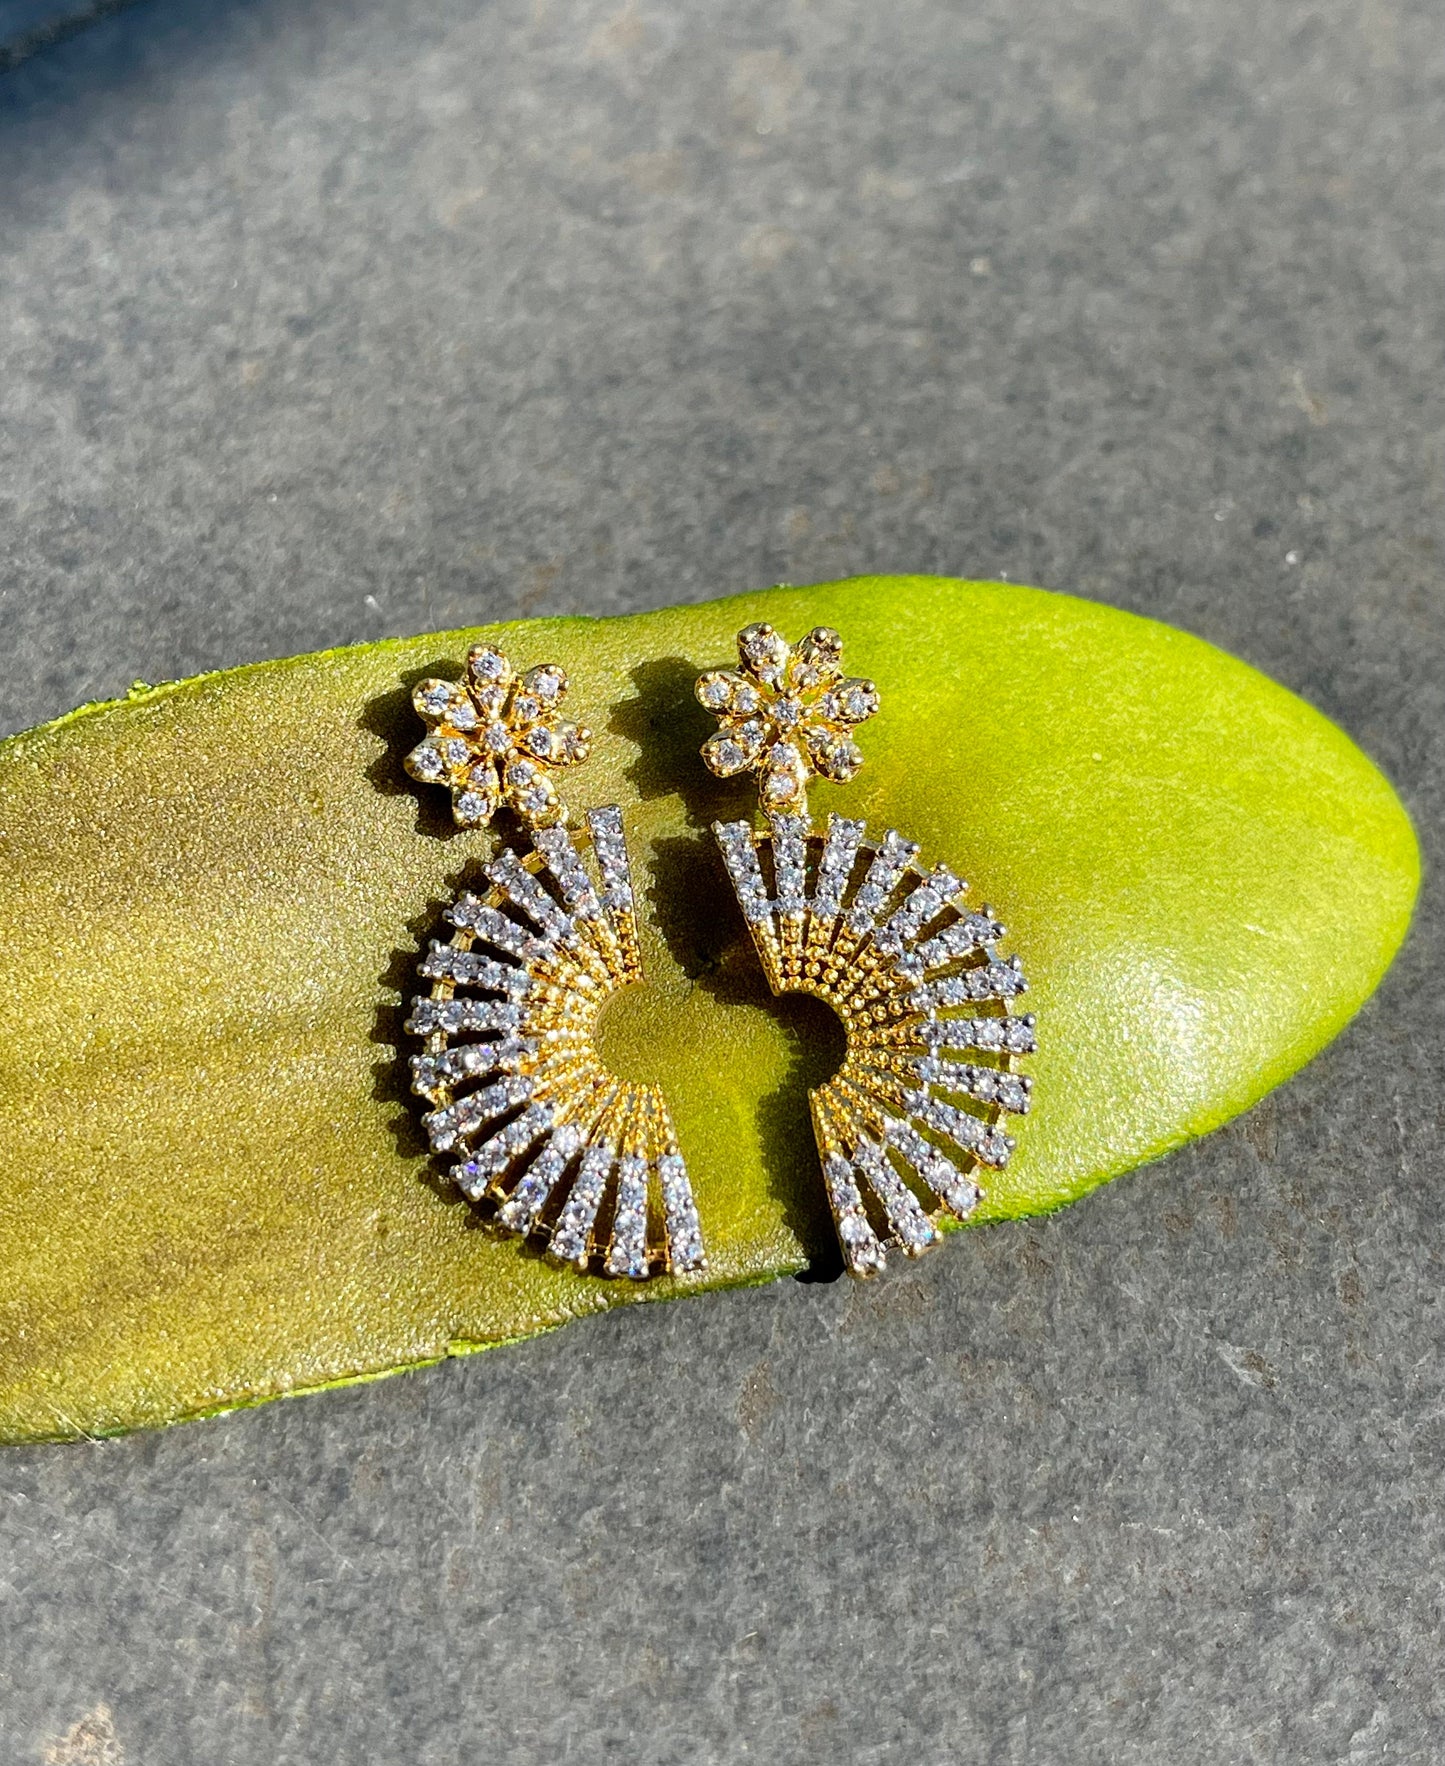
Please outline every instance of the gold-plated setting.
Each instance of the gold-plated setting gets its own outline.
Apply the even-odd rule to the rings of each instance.
[[[744,821],[713,824],[725,864],[772,992],[809,992],[834,1008],[845,1030],[846,1055],[835,1077],[810,1093],[811,1114],[827,1191],[846,1266],[863,1277],[883,1269],[890,1243],[915,1256],[937,1242],[943,1214],[966,1220],[981,1199],[980,1173],[1005,1165],[1015,1145],[1002,1120],[1029,1110],[1032,1085],[1016,1065],[1036,1048],[1034,1017],[1014,1010],[1025,983],[1020,960],[997,953],[1004,930],[987,907],[971,912],[961,901],[967,886],[946,864],[922,869],[917,845],[894,830],[869,841],[865,823],[831,814],[825,830],[814,829],[806,814],[771,812],[762,831]],[[763,663],[785,692],[821,651],[842,674],[838,635],[820,627],[793,650],[769,628],[753,626],[739,634],[739,654]],[[699,698],[725,691],[734,705],[740,676],[719,672],[700,678]],[[764,743],[757,752],[765,811],[774,770]],[[872,714],[878,699],[871,683],[859,682]],[[822,704],[848,686],[821,686]]]
[[[702,757],[712,773],[725,778],[749,771],[759,772],[761,805],[770,813],[806,814],[807,781],[815,775],[843,783],[855,777],[864,760],[851,732],[879,709],[878,692],[872,680],[842,676],[842,637],[829,627],[816,627],[793,647],[767,623],[754,623],[739,632],[737,640],[740,668],[707,672],[695,683],[698,700],[719,719],[719,730],[703,744]]]
[[[413,691],[413,704],[428,727],[428,737],[404,759],[406,770],[420,782],[447,785],[451,790],[454,819],[463,827],[483,827],[503,804],[529,827],[555,826],[566,821],[567,810],[549,774],[587,759],[592,732],[557,715],[569,688],[566,673],[554,663],[535,667],[518,677],[502,651],[483,643],[470,649],[463,681],[422,680]]]
[[[462,893],[445,908],[450,936],[432,940],[419,968],[431,991],[413,1001],[405,1029],[424,1043],[410,1061],[412,1088],[432,1106],[422,1118],[434,1153],[459,1155],[450,1176],[469,1201],[487,1203],[503,1230],[542,1241],[551,1255],[584,1271],[641,1280],[661,1272],[689,1273],[707,1266],[691,1184],[662,1091],[621,1081],[600,1060],[596,1035],[602,1008],[619,989],[643,982],[630,866],[620,810],[613,804],[588,810],[585,830],[571,831],[550,779],[545,797],[509,780],[511,762],[501,767],[499,792],[529,826],[533,852],[523,857],[505,846],[483,866],[487,888]],[[489,740],[479,717],[488,706],[509,741],[517,737],[541,764],[544,730],[564,765],[585,757],[588,733],[551,716],[567,687],[563,671],[549,664],[516,678],[501,651],[480,645],[470,653],[467,685],[428,681],[416,690],[417,706],[433,731],[406,763],[413,776],[457,787],[460,765],[431,779],[429,760],[418,770],[416,755],[450,741]],[[491,816],[460,803],[454,798],[458,820],[472,827]],[[466,728],[467,705],[479,713],[477,725]],[[471,772],[464,772],[461,796],[473,788]],[[487,751],[501,753],[500,732]]]

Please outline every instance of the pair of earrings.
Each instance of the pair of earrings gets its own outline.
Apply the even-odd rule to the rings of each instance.
[[[612,1076],[597,1055],[597,1019],[614,992],[643,981],[631,872],[619,807],[599,806],[574,830],[552,775],[587,758],[591,732],[560,717],[568,679],[550,663],[517,675],[500,650],[484,643],[469,651],[464,681],[423,680],[413,698],[429,734],[404,762],[414,779],[450,787],[455,821],[476,829],[505,805],[530,833],[531,853],[504,848],[483,867],[487,888],[458,895],[445,910],[451,936],[432,941],[419,969],[431,992],[414,1000],[406,1027],[424,1046],[410,1061],[413,1089],[431,1104],[423,1119],[434,1153],[459,1155],[451,1176],[467,1198],[490,1203],[502,1229],[544,1239],[550,1254],[585,1271],[637,1280],[706,1268],[701,1226],[685,1161],[661,1089]],[[863,1277],[883,1269],[888,1245],[915,1256],[937,1241],[941,1211],[966,1219],[980,1200],[979,1172],[1004,1166],[1015,1145],[1001,1121],[1029,1109],[1031,1083],[1015,1065],[1035,1049],[1034,1017],[1014,1010],[1025,985],[1019,960],[996,953],[1004,931],[987,908],[970,912],[959,901],[967,886],[946,864],[922,870],[918,846],[894,830],[870,841],[864,822],[831,815],[821,831],[807,814],[808,779],[851,780],[864,762],[853,732],[879,709],[873,682],[843,675],[841,638],[822,626],[792,647],[766,623],[738,633],[739,667],[702,674],[696,696],[720,721],[701,754],[715,776],[758,772],[765,828],[743,821],[713,824],[724,864],[772,992],[808,992],[830,1004],[846,1030],[846,1055],[836,1075],[809,1094],[813,1128],[845,1266]]]

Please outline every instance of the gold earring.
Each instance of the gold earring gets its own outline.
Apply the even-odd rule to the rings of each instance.
[[[847,1269],[865,1277],[884,1268],[887,1243],[915,1256],[937,1241],[939,1212],[928,1213],[909,1179],[916,1179],[951,1215],[964,1220],[980,1201],[979,1172],[1004,1166],[1016,1143],[999,1125],[1005,1114],[1028,1111],[1032,1081],[1015,1071],[1017,1058],[1035,1051],[1035,1018],[1012,1009],[1026,985],[1018,958],[999,958],[995,946],[1005,933],[987,908],[971,913],[957,901],[968,886],[943,863],[925,873],[917,863],[919,847],[894,830],[870,842],[863,822],[830,815],[825,833],[813,828],[806,807],[811,776],[846,783],[864,763],[852,732],[878,710],[879,696],[872,681],[842,676],[842,639],[831,628],[816,627],[793,648],[768,624],[752,624],[738,634],[739,668],[702,674],[695,692],[721,725],[702,747],[703,760],[719,778],[757,771],[766,830],[744,821],[713,824],[724,862],[772,991],[813,993],[834,1008],[846,1033],[846,1056],[836,1076],[810,1093],[812,1120],[830,1204]]]
[[[414,779],[451,788],[454,819],[465,828],[481,828],[505,805],[528,830],[534,851],[525,857],[505,846],[483,868],[489,888],[460,894],[444,910],[452,932],[445,943],[434,939],[419,969],[431,992],[413,1002],[406,1029],[425,1043],[410,1062],[413,1088],[433,1106],[423,1118],[433,1152],[463,1155],[450,1174],[467,1199],[493,1203],[497,1223],[511,1233],[545,1239],[550,1254],[581,1269],[639,1280],[665,1270],[678,1274],[706,1267],[692,1187],[661,1090],[621,1081],[604,1068],[595,1042],[599,1012],[618,989],[642,982],[631,874],[620,810],[614,804],[588,810],[585,831],[572,832],[551,774],[587,758],[591,732],[557,716],[569,685],[563,669],[548,663],[517,676],[503,652],[485,643],[469,651],[464,681],[424,680],[412,697],[429,733],[403,764]],[[591,851],[597,878],[582,861]]]

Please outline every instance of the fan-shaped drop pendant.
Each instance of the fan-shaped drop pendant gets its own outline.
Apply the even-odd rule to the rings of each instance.
[[[412,697],[429,734],[405,761],[414,779],[450,788],[454,819],[462,828],[481,829],[505,806],[528,828],[534,851],[525,857],[505,846],[483,868],[489,888],[461,895],[446,909],[450,940],[433,940],[419,971],[432,990],[414,1001],[406,1029],[425,1043],[411,1061],[413,1089],[433,1106],[422,1118],[434,1153],[462,1155],[450,1173],[465,1196],[494,1205],[497,1224],[512,1233],[543,1239],[553,1255],[586,1271],[641,1280],[665,1270],[681,1274],[706,1267],[698,1215],[665,1100],[656,1087],[626,1083],[605,1069],[595,1039],[601,1009],[618,990],[642,981],[630,868],[619,808],[605,805],[586,813],[587,832],[572,833],[552,776],[587,759],[591,731],[558,715],[570,688],[563,669],[546,663],[519,675],[497,647],[480,643],[470,649],[463,681],[423,680]]]
[[[562,826],[533,830],[534,857],[505,849],[484,867],[490,890],[460,895],[445,911],[452,930],[448,943],[433,940],[419,970],[432,992],[414,1001],[406,1029],[425,1040],[424,1052],[411,1057],[413,1087],[434,1106],[422,1119],[434,1152],[463,1154],[450,1175],[469,1200],[495,1202],[497,1223],[515,1234],[545,1234],[552,1255],[581,1267],[641,1280],[663,1267],[679,1273],[704,1267],[702,1241],[690,1184],[664,1098],[657,1087],[627,1084],[607,1072],[596,1053],[596,1025],[601,1009],[617,990],[642,981],[631,880],[619,809],[609,806],[587,812],[588,835],[575,837]],[[595,884],[582,858],[589,845],[601,874]]]
[[[814,1128],[833,1215],[846,1262],[855,1274],[883,1268],[887,1241],[915,1256],[937,1240],[939,1230],[900,1171],[900,1162],[953,1216],[966,1219],[980,1199],[978,1169],[1003,1167],[1015,1145],[999,1120],[1029,1109],[1031,1081],[1013,1070],[1017,1057],[1035,1051],[1034,1018],[1012,1010],[1026,984],[1018,958],[999,958],[995,945],[1005,932],[987,910],[968,912],[956,901],[967,885],[942,864],[924,874],[917,866],[918,846],[892,830],[869,843],[864,823],[832,815],[823,836],[804,817],[777,815],[762,834],[743,821],[714,826],[730,877],[773,992],[803,991],[823,999],[837,1012],[846,1032],[846,1055],[838,1074],[810,1094]]]
[[[768,827],[758,832],[746,821],[713,824],[729,875],[773,993],[802,990],[828,1002],[844,1025],[847,1054],[835,1077],[810,1093],[812,1119],[831,1208],[847,1267],[860,1276],[882,1270],[889,1242],[915,1256],[939,1239],[937,1220],[919,1198],[929,1194],[957,1219],[967,1218],[980,1200],[979,1171],[1004,1166],[1015,1145],[1000,1120],[1029,1109],[1031,1082],[1015,1071],[1016,1059],[1035,1050],[1034,1018],[1013,1012],[1025,984],[1018,958],[1000,958],[995,946],[1004,933],[987,908],[971,913],[958,900],[968,886],[943,864],[926,873],[918,866],[918,846],[893,830],[871,843],[863,822],[830,815],[825,835],[814,829],[806,812],[807,785],[814,775],[842,784],[865,764],[853,732],[879,710],[879,692],[871,679],[843,676],[840,634],[817,626],[795,646],[761,622],[737,633],[739,668],[708,671],[696,683],[697,698],[720,722],[701,750],[709,769],[723,778],[756,771]]]

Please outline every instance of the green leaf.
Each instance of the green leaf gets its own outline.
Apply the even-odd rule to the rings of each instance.
[[[898,827],[957,868],[1003,919],[1028,971],[1041,1042],[1033,1111],[980,1219],[1047,1211],[1227,1120],[1308,1060],[1368,997],[1405,933],[1419,877],[1414,833],[1389,784],[1333,724],[1257,672],[1178,630],[1080,600],[1004,585],[877,577],[608,620],[540,620],[486,629],[521,664],[558,660],[572,673],[577,714],[596,729],[595,759],[569,782],[574,803],[621,802],[639,871],[647,985],[609,1007],[604,1052],[619,1069],[665,1085],[692,1173],[711,1260],[707,1279],[633,1286],[562,1271],[479,1221],[429,1162],[403,1078],[399,1004],[443,899],[497,838],[455,833],[443,798],[404,779],[400,758],[421,734],[405,689],[423,674],[455,671],[473,631],[323,653],[134,692],[0,745],[0,1439],[122,1431],[351,1380],[522,1337],[620,1302],[778,1277],[834,1253],[805,1100],[836,1048],[825,1007],[768,996],[706,827],[751,809],[753,787],[708,776],[696,750],[713,725],[691,697],[696,673],[731,660],[736,628],[764,617],[792,637],[821,622],[844,632],[849,669],[878,680],[884,710],[859,736],[868,764],[851,787],[814,786],[811,803]],[[968,1280],[966,1244],[940,1249]]]

